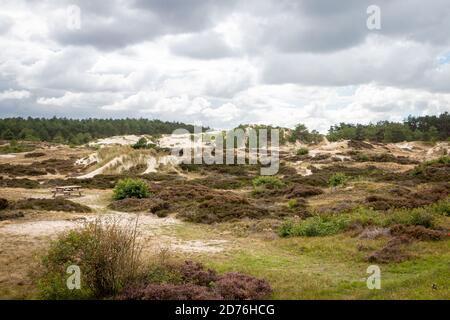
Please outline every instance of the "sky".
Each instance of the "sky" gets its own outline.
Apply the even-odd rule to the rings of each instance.
[[[439,114],[450,110],[450,6],[448,0],[245,0],[111,0],[107,1],[81,0],[58,1],[34,0],[0,0],[0,117],[43,117],[62,116],[74,118],[98,117],[103,118],[140,117],[199,124],[218,129],[231,128],[244,123],[270,124],[291,127],[302,122],[310,128],[325,132],[330,126],[341,122],[366,123],[382,120],[401,121],[409,115]],[[380,13],[368,10],[371,5],[376,5]]]

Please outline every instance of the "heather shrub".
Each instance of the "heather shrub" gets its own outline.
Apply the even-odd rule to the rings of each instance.
[[[206,287],[190,284],[178,284],[164,283],[162,284],[150,284],[146,286],[128,287],[118,296],[118,299],[123,300],[218,300],[222,298],[218,294]]]
[[[82,228],[68,232],[53,242],[47,254],[43,257],[41,269],[38,276],[38,286],[41,298],[48,299],[99,299],[168,300],[199,300],[222,299],[259,299],[267,297],[272,291],[267,281],[238,273],[226,273],[220,276],[214,270],[206,268],[200,263],[189,261],[181,263],[169,258],[165,252],[155,257],[148,263],[140,259],[140,247],[136,241],[136,227],[122,226],[116,222],[106,223],[97,221],[87,224]],[[66,281],[69,275],[65,272],[70,265],[75,265],[79,267],[81,272],[81,289],[69,290],[66,285]]]
[[[164,261],[158,263],[150,269],[152,270],[145,279],[134,283],[124,289],[118,297],[120,299],[147,300],[195,300],[228,299],[238,300],[247,299],[260,299],[268,296],[273,291],[267,281],[243,274],[239,273],[226,273],[222,275],[218,275],[214,270],[205,268],[202,264],[191,261],[186,261],[182,264],[168,261]]]
[[[146,198],[150,195],[148,186],[143,180],[139,179],[133,179],[127,178],[118,181],[113,191],[113,196],[114,200],[119,200],[127,198],[136,198],[140,199],[142,198]]]
[[[273,292],[267,281],[243,274],[235,272],[229,272],[231,273],[226,273],[220,276],[214,285],[216,291],[224,300],[252,300],[266,298]]]
[[[8,200],[4,198],[0,198],[0,210],[3,210],[7,208],[9,204]]]

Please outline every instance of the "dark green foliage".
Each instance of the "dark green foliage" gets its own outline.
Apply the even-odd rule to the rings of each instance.
[[[272,176],[259,176],[255,178],[254,178],[252,182],[255,188],[262,187],[269,189],[276,189],[280,188],[284,186],[284,184],[279,178]]]
[[[294,129],[288,139],[291,142],[301,141],[308,144],[315,144],[320,143],[323,139],[323,135],[322,135],[318,132],[316,130],[312,130],[310,133],[304,124],[298,124]]]
[[[138,179],[133,179],[127,178],[119,181],[116,185],[113,191],[113,197],[115,200],[119,200],[127,198],[136,198],[140,199],[142,198],[146,198],[150,195],[148,186],[144,180]]]
[[[330,177],[328,182],[330,187],[336,187],[345,185],[345,184],[348,179],[348,177],[343,173],[339,173],[341,172],[333,174],[331,177]]]
[[[301,148],[297,150],[296,154],[299,155],[307,155],[309,152],[310,151],[306,148]]]
[[[402,123],[398,123],[386,121],[381,121],[375,124],[364,125],[358,124],[351,124],[341,123],[330,128],[327,137],[331,141],[336,141],[341,139],[366,140],[380,142],[395,142],[419,140],[427,141],[446,140],[450,137],[450,114],[446,112],[438,116],[422,116],[416,117],[410,116]]]
[[[29,140],[36,140],[60,143],[69,143],[75,145],[86,143],[94,139],[117,135],[135,134],[140,135],[147,134],[151,135],[164,134],[170,134],[176,129],[185,129],[193,133],[195,126],[177,122],[164,122],[159,120],[137,119],[81,119],[53,118],[49,119],[43,118],[29,118],[20,118],[12,118],[0,119],[0,127],[1,137],[6,140],[18,139]]]

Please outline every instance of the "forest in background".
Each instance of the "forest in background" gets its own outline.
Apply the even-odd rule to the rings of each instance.
[[[76,145],[83,144],[95,139],[108,137],[118,135],[129,135],[133,134],[137,135],[150,134],[148,135],[168,134],[172,133],[175,129],[185,129],[190,132],[194,132],[194,125],[187,124],[179,122],[165,122],[158,120],[151,120],[142,118],[138,119],[76,119],[58,118],[54,117],[49,119],[43,118],[10,118],[0,119],[0,135],[3,140],[12,140],[17,139],[35,141],[45,141],[59,143],[67,143]]]
[[[44,141],[77,145],[83,144],[95,139],[117,135],[144,134],[154,135],[171,133],[176,129],[185,129],[190,132],[194,132],[194,125],[177,122],[164,122],[159,120],[139,119],[96,119],[38,118],[24,117],[0,119],[0,137],[5,140],[19,140]],[[402,122],[381,121],[374,124],[357,124],[341,123],[337,125],[331,126],[326,136],[331,142],[343,139],[362,140],[385,143],[407,141],[442,141],[450,139],[450,114],[446,112],[438,116],[410,116]],[[319,143],[325,136],[314,130],[310,131],[304,124],[298,124],[282,142],[286,140],[293,142],[298,140],[307,143]],[[272,126],[257,126],[259,127],[272,128]],[[237,128],[247,127],[242,125]]]

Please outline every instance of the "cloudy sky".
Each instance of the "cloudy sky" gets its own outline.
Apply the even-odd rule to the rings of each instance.
[[[141,117],[197,123],[217,128],[229,128],[241,123],[261,123],[290,126],[300,122],[323,132],[332,124],[340,122],[367,122],[385,119],[397,121],[409,115],[437,114],[450,110],[450,6],[448,0],[290,0],[111,0],[107,1],[81,0],[60,1],[30,0],[0,0],[0,117],[21,116],[112,117]],[[381,30],[369,30],[367,24],[369,4],[380,7]]]

